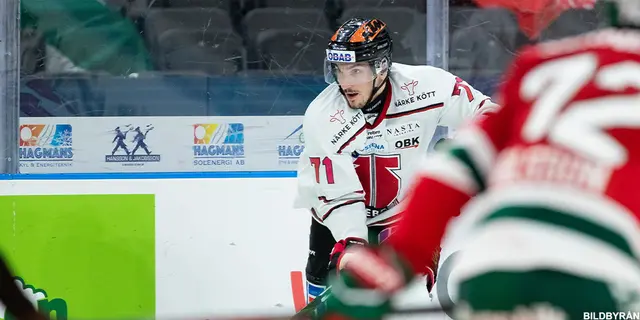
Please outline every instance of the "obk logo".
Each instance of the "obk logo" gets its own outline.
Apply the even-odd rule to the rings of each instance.
[[[68,320],[68,306],[66,301],[60,298],[55,298],[51,299],[43,289],[37,289],[33,286],[28,284],[20,277],[15,277],[15,285],[22,290],[22,294],[36,307],[38,311],[45,315],[49,316],[54,311],[57,320]],[[4,320],[15,320],[14,316],[8,313],[4,305],[0,304],[0,314]]]
[[[417,148],[419,145],[419,137],[410,137],[412,138],[408,138],[401,140],[396,141],[395,144],[396,149],[402,149]]]

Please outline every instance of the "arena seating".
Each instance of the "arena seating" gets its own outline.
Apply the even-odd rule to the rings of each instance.
[[[106,4],[137,25],[147,47],[155,70],[134,79],[88,74],[57,74],[43,73],[23,75],[21,91],[22,116],[60,116],[89,115],[95,116],[206,115],[301,115],[312,99],[326,86],[322,77],[322,64],[325,46],[334,29],[351,17],[376,17],[386,21],[394,39],[394,61],[409,64],[422,64],[426,62],[426,3],[420,0],[275,0],[105,0]],[[478,9],[453,1],[449,21],[449,69],[489,95],[493,92],[506,66],[528,39],[518,30],[515,17],[508,11],[497,9]],[[552,39],[597,28],[599,19],[593,11],[576,10],[566,12],[543,33],[542,39]],[[23,54],[23,64],[33,63],[29,55]]]

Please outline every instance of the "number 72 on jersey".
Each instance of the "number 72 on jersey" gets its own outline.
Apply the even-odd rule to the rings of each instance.
[[[574,101],[575,96],[591,82],[594,86],[594,90],[621,92],[628,88],[640,89],[640,63],[628,60],[600,67],[597,54],[592,53],[584,53],[554,60],[537,66],[524,76],[520,89],[520,96],[527,101],[533,101],[531,111],[521,131],[523,140],[534,143],[546,138],[553,145],[561,146],[586,158],[614,167],[622,165],[627,161],[628,150],[605,130],[617,128],[640,128],[640,94],[607,94],[594,98]]]

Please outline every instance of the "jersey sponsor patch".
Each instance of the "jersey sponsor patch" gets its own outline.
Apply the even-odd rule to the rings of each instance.
[[[412,133],[418,132],[421,130],[421,126],[419,122],[417,121],[413,121],[405,123],[404,123],[394,126],[390,126],[386,129],[387,131],[387,135],[393,137],[398,137],[406,135]]]
[[[366,136],[367,140],[370,140],[382,138],[383,136],[382,130],[367,130],[367,134]]]
[[[402,149],[417,148],[419,145],[419,136],[414,136],[416,137],[411,137],[396,141],[394,144],[396,149]]]
[[[416,88],[419,82],[415,79],[409,82],[401,83],[403,84],[400,88],[408,94],[408,97],[400,98],[402,99],[397,99],[394,103],[395,106],[398,107],[414,103],[418,101],[422,101],[430,98],[435,97],[435,91],[431,91],[425,92],[426,91],[419,92],[416,96]]]
[[[326,49],[327,59],[327,61],[334,62],[341,62],[352,63],[356,62],[356,58],[355,51],[346,51]]]
[[[362,150],[362,154],[383,152],[387,149],[386,145],[387,144],[382,141],[378,141],[380,142],[373,142],[366,145],[365,146]]]
[[[366,130],[366,141],[363,148],[358,150],[361,154],[382,153],[388,151],[389,147],[389,143],[384,139],[383,130]]]
[[[348,120],[344,119],[343,113],[338,112],[330,117],[330,122],[337,122],[344,125],[340,129],[333,134],[333,138],[331,140],[331,144],[335,145],[342,141],[346,137],[348,139],[353,137],[353,133],[351,132],[352,128],[356,127],[359,121],[363,119],[363,113],[360,112],[355,114]],[[335,121],[332,119],[336,119]]]

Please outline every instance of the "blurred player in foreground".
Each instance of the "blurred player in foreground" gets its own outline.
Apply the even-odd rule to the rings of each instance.
[[[439,246],[447,224],[467,204],[459,223],[473,227],[455,269],[461,280],[455,319],[605,319],[593,312],[624,312],[614,319],[637,317],[640,310],[640,197],[638,193],[640,172],[640,0],[611,0],[606,3],[611,13],[613,27],[572,38],[537,45],[524,50],[515,61],[500,92],[501,106],[498,112],[461,130],[446,151],[437,154],[423,165],[396,232],[382,246],[349,248],[350,262],[330,281],[333,293],[327,300],[328,313],[349,318],[379,318],[390,310],[389,298],[406,284],[428,261],[431,252]]]
[[[16,286],[13,275],[6,263],[4,258],[0,255],[0,301],[6,308],[5,319],[7,319],[7,313],[11,314],[15,320],[47,320],[46,317],[38,312],[33,305],[22,293],[21,289]]]
[[[382,242],[390,233],[397,219],[398,207],[415,172],[427,152],[438,126],[456,129],[462,122],[495,107],[489,98],[473,88],[461,79],[444,70],[428,66],[412,66],[392,62],[393,43],[385,23],[377,19],[354,18],[347,21],[334,34],[326,51],[325,75],[328,86],[308,107],[303,122],[305,146],[298,170],[298,193],[295,206],[310,210],[313,216],[310,231],[309,255],[306,270],[309,301],[318,296],[325,288],[325,282],[329,270],[339,270],[341,265],[349,259],[343,252],[348,246]],[[434,272],[437,268],[438,249],[434,247],[435,259],[425,262],[419,272],[427,275],[427,287],[430,291],[435,281]]]

